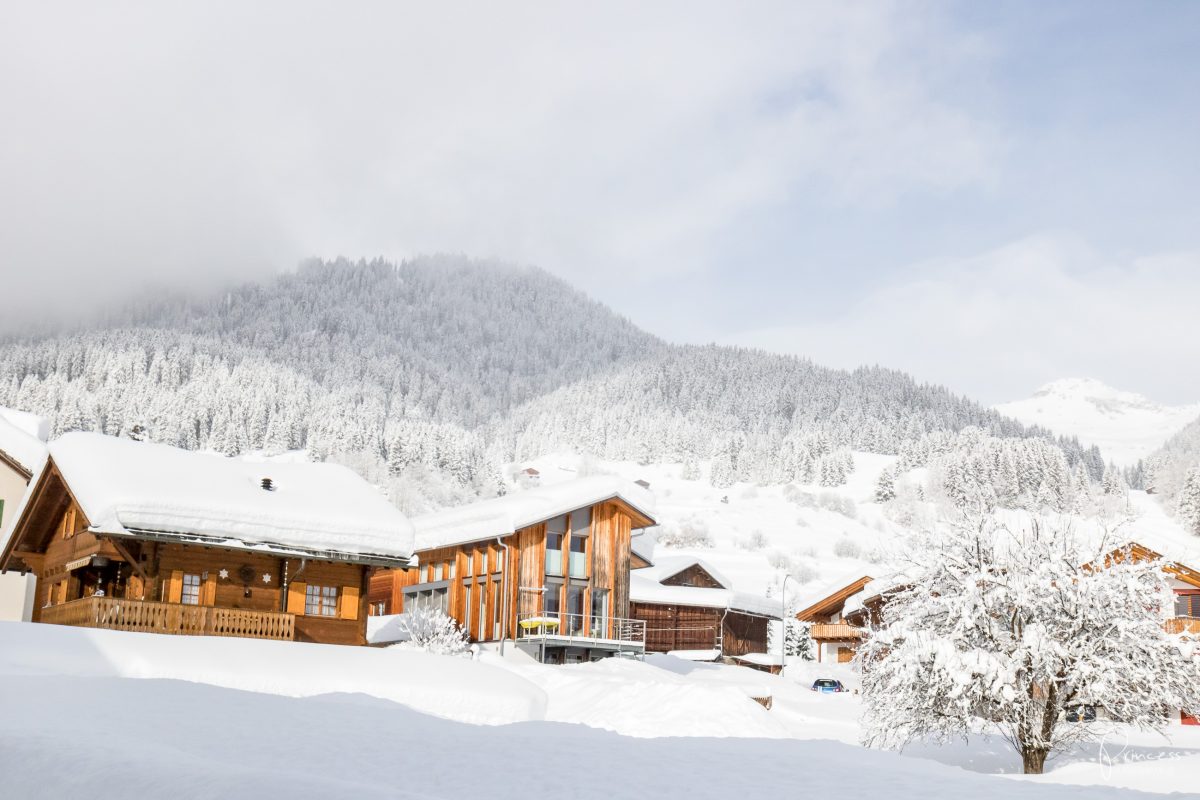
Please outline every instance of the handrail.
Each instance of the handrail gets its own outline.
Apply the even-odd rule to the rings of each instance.
[[[287,613],[148,601],[102,596],[93,596],[42,608],[39,619],[45,623],[104,629],[188,635],[201,635],[290,640],[295,638],[295,615]]]
[[[517,634],[520,639],[539,639],[552,638],[559,640],[607,641],[630,644],[644,645],[646,636],[646,624],[644,620],[594,616],[586,614],[544,613],[536,614],[531,613],[518,616]]]
[[[864,634],[862,629],[843,622],[838,623],[815,623],[810,626],[809,636],[814,639],[841,640],[862,639]]]

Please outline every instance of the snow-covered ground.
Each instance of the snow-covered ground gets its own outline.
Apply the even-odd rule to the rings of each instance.
[[[1012,778],[1020,763],[1000,743],[984,739],[946,748],[912,748],[902,756],[858,747],[856,695],[817,695],[804,688],[817,675],[835,675],[856,686],[848,668],[797,664],[786,679],[739,667],[689,663],[668,656],[556,668],[487,652],[476,660],[379,649],[96,631],[20,623],[0,623],[0,771],[6,798],[84,795],[102,799],[150,792],[178,797],[455,797],[478,792],[501,798],[535,795],[592,798],[655,796],[702,798],[785,793],[901,798],[1110,798],[1139,796],[1121,786],[1153,791],[1187,790],[1200,763],[1200,729],[1173,728],[1171,742],[1139,736],[1051,761],[1049,774],[1039,779]],[[775,699],[769,712],[750,698],[766,691]]]
[[[1039,425],[1061,435],[1076,436],[1086,445],[1097,445],[1105,458],[1123,466],[1133,464],[1149,455],[1175,433],[1200,416],[1200,403],[1177,406],[1164,406],[1136,393],[1117,390],[1093,379],[1064,379],[1042,386],[1032,397],[995,406],[995,410],[1027,424]]]

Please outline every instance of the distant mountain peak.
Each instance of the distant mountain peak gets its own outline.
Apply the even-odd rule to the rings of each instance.
[[[1135,392],[1120,390],[1094,378],[1075,377],[1056,380],[1042,386],[1030,398],[997,405],[994,410],[1027,424],[1041,426],[1061,435],[1076,436],[1086,445],[1094,444],[1100,447],[1106,457],[1120,464],[1132,464],[1151,453],[1172,435],[1200,415],[1200,403],[1178,406],[1163,405]]]

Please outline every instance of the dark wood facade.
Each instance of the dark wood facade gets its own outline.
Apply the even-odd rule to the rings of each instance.
[[[768,618],[720,608],[634,602],[632,606],[632,617],[646,622],[646,651],[654,652],[719,650],[721,655],[733,657],[753,653],[763,653],[767,651]]]

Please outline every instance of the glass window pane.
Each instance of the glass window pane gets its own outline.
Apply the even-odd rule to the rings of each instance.
[[[546,615],[550,616],[559,614],[561,606],[561,596],[562,584],[555,582],[547,582],[546,590],[543,594],[543,608]]]
[[[586,535],[590,532],[592,516],[592,509],[588,507],[571,512],[570,519],[573,534]]]

